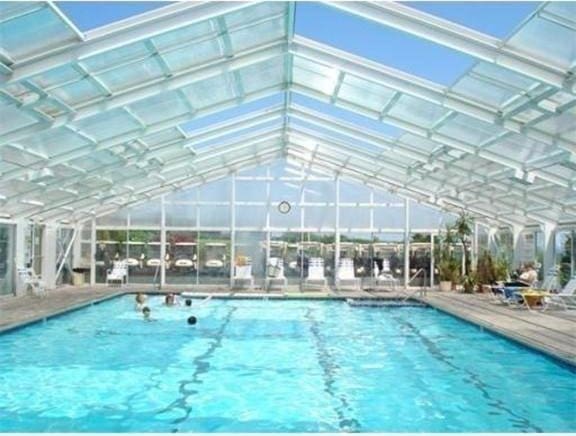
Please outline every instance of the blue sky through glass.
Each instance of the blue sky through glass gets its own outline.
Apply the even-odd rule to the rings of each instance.
[[[103,2],[65,1],[56,3],[58,7],[62,10],[81,31],[87,31],[110,23],[128,18],[135,15],[141,14],[150,10],[169,5],[169,2],[150,2],[128,1],[105,1]]]

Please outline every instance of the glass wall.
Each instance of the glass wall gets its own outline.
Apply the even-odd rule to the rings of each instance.
[[[195,231],[166,231],[167,251],[166,284],[198,284],[198,233]]]
[[[203,285],[229,285],[235,265],[249,263],[256,288],[264,287],[267,270],[267,256],[282,259],[288,286],[298,286],[307,276],[307,266],[311,258],[323,258],[325,267],[325,275],[329,284],[334,283],[336,226],[339,222],[340,256],[353,259],[356,276],[366,284],[379,274],[391,274],[402,283],[404,279],[404,253],[405,199],[392,194],[322,175],[311,174],[306,169],[289,167],[284,161],[270,166],[244,172],[197,187],[179,190],[137,207],[117,212],[96,220],[96,283],[104,283],[106,270],[115,259],[126,259],[129,266],[128,283],[161,283],[161,269],[165,268],[165,284],[186,286]],[[414,222],[409,256],[411,273],[423,270],[416,286],[429,284],[431,248],[429,241],[430,233],[436,231],[443,218],[442,214],[419,205],[412,208],[411,218]],[[90,230],[88,226],[82,231],[81,264],[90,263]],[[162,260],[161,240],[166,240],[165,255]],[[428,219],[421,218],[427,212]]]
[[[575,275],[576,249],[576,245],[574,239],[576,235],[576,231],[572,230],[559,230],[556,235],[556,243],[555,247],[556,259],[556,264],[559,268],[559,281],[561,286],[563,286]]]
[[[199,261],[198,270],[199,284],[210,285],[228,285],[230,281],[231,251],[231,245],[230,232],[207,232],[203,231],[198,233]]]
[[[0,295],[10,294],[14,292],[14,268],[13,264],[14,254],[14,226],[9,224],[0,224]]]

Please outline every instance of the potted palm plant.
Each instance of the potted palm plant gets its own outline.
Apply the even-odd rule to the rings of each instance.
[[[490,252],[486,250],[479,256],[476,268],[477,282],[480,286],[482,291],[490,291],[489,287],[496,282],[495,263]]]
[[[454,227],[447,225],[444,233],[439,239],[440,244],[439,248],[436,252],[436,263],[438,270],[438,275],[440,282],[440,291],[450,291],[459,279],[459,264],[454,255],[453,249],[453,245],[455,241],[455,236]]]

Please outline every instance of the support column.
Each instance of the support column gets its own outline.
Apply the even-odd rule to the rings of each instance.
[[[54,289],[55,287],[56,270],[57,266],[56,249],[57,227],[55,223],[45,223],[42,242],[42,279],[44,282],[47,289]]]
[[[231,246],[230,257],[231,255],[230,264],[231,265],[230,272],[230,288],[234,287],[235,262],[236,262],[235,248],[236,242],[236,173],[233,173],[231,179],[230,215],[231,217]]]
[[[76,235],[73,242],[72,253],[72,268],[81,267],[81,260],[82,258],[81,253],[82,231],[82,225],[76,224],[74,228]]]
[[[96,257],[95,259],[96,253],[96,220],[92,218],[91,222],[90,243],[90,285],[93,286],[96,284]]]
[[[161,261],[160,266],[160,278],[159,287],[162,288],[165,286],[166,272],[166,230],[165,203],[165,196],[162,194],[160,203],[161,207],[161,218],[160,251],[160,257]]]
[[[498,253],[498,246],[496,240],[496,235],[498,232],[498,228],[494,227],[490,227],[488,230],[488,248],[491,254],[494,256]]]
[[[338,175],[335,180],[335,248],[334,271],[334,279],[336,284],[336,279],[338,275],[339,262],[340,256],[340,236],[341,238],[340,229],[340,179]]]
[[[518,268],[522,262],[522,251],[523,247],[522,232],[524,228],[522,226],[512,225],[513,243],[513,268]]]
[[[435,257],[434,248],[435,250],[434,241],[434,235],[432,232],[430,235],[430,247],[431,251],[430,268],[430,285],[431,289],[434,285],[435,275]]]
[[[555,266],[556,261],[555,256],[555,246],[556,226],[550,223],[545,223],[547,224],[542,225],[543,235],[544,250],[543,265],[543,275],[546,276],[551,269],[551,268]]]
[[[303,248],[304,237],[305,215],[305,209],[304,204],[306,200],[304,182],[301,182],[300,203],[300,248],[297,254],[300,258],[300,278],[299,285],[301,290],[303,289],[304,277],[304,253]],[[304,177],[304,173],[302,171],[302,178]]]
[[[471,253],[472,257],[471,262],[471,267],[474,271],[477,267],[477,265],[479,254],[479,226],[478,222],[474,222],[474,231],[472,244],[473,244]]]
[[[267,269],[270,261],[270,247],[271,241],[270,220],[271,198],[270,173],[270,167],[267,167],[266,172],[266,200],[267,204],[266,211],[266,219],[265,223],[266,229],[266,249],[265,256],[266,254],[265,263],[265,269],[264,273],[265,277],[268,277],[268,273]]]
[[[404,289],[407,290],[409,284],[410,276],[410,200],[407,198],[405,198],[405,216],[404,239]]]
[[[29,261],[26,257],[26,237],[28,230],[28,222],[23,219],[16,220],[15,233],[14,256],[14,274],[16,278],[15,282],[14,291],[15,295],[23,295],[26,291],[26,287],[19,278],[17,272],[19,268],[24,268]]]

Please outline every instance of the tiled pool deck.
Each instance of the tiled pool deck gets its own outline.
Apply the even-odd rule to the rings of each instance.
[[[562,311],[554,310],[539,312],[513,308],[495,303],[482,293],[473,295],[430,291],[424,296],[419,296],[418,292],[411,294],[414,299],[418,299],[438,309],[454,315],[554,356],[566,362],[576,365],[576,311]],[[141,291],[142,287],[113,288],[101,286],[90,288],[80,288],[68,287],[48,292],[45,297],[28,296],[16,297],[4,297],[0,299],[0,332],[25,324],[52,316],[97,301],[113,297],[122,293]],[[303,292],[269,292],[264,295],[270,298],[405,298],[406,294],[391,292],[346,291]],[[202,294],[234,298],[258,297],[263,291],[242,291],[232,292],[215,288],[202,291]],[[182,288],[166,288],[160,291],[149,288],[144,292],[182,292]]]

